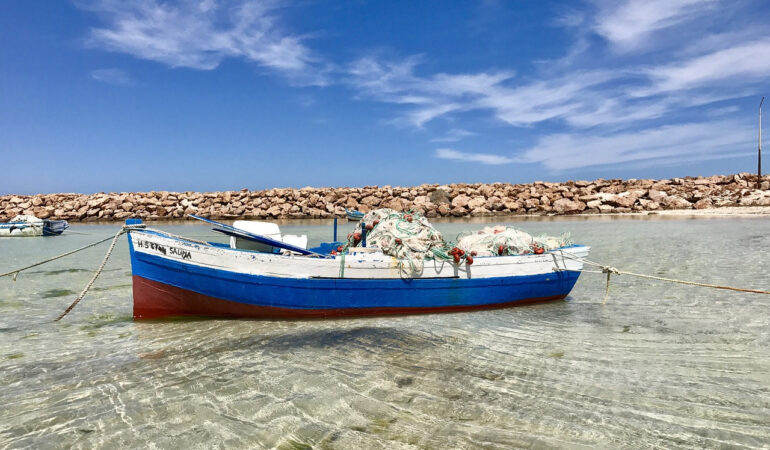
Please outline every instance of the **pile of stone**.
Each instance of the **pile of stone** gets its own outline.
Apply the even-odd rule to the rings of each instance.
[[[770,206],[770,176],[763,177],[757,190],[756,175],[745,173],[725,176],[675,178],[667,180],[634,179],[622,180],[567,181],[563,183],[537,182],[526,184],[493,183],[479,184],[422,185],[413,187],[370,186],[358,188],[288,188],[253,191],[247,190],[203,193],[191,192],[171,192],[72,194],[0,195],[0,221],[6,221],[20,214],[33,215],[40,218],[61,219],[72,221],[121,221],[131,216],[151,220],[180,219],[191,213],[214,219],[250,218],[255,219],[290,218],[327,218],[345,215],[345,208],[366,212],[379,208],[389,208],[399,211],[412,209],[431,217],[447,216],[456,217],[524,214],[560,214],[626,213],[670,209],[701,209],[728,206]]]

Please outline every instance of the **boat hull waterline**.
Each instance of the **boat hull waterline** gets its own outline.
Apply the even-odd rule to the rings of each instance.
[[[497,308],[542,301],[562,299],[568,295],[578,278],[579,272],[553,269],[579,270],[582,266],[575,258],[554,254],[477,258],[473,266],[432,261],[426,263],[421,272],[407,279],[394,258],[380,254],[358,254],[328,259],[270,254],[226,248],[165,236],[154,232],[133,230],[128,234],[133,278],[134,316],[137,320],[179,316],[282,319],[411,314]],[[576,246],[562,250],[578,258],[587,256],[588,247]]]

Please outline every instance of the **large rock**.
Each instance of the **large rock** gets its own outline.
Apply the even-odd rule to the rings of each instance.
[[[405,208],[405,204],[406,202],[400,198],[393,198],[393,199],[387,202],[386,202],[382,205],[383,207],[392,209],[396,211],[403,211],[407,208]]]
[[[626,191],[617,194],[599,193],[596,194],[599,199],[605,204],[607,204],[611,206],[629,208],[636,203],[637,197],[630,192]]]
[[[670,195],[665,197],[661,203],[664,206],[669,209],[691,209],[693,205],[687,200],[676,195]]]
[[[473,211],[477,208],[482,207],[487,204],[486,203],[486,198],[482,196],[477,196],[468,201],[467,208]]]
[[[482,206],[475,208],[471,211],[471,216],[475,217],[488,216],[492,215],[491,211],[490,211]]]
[[[471,199],[467,195],[461,194],[452,199],[451,204],[454,208],[462,208],[466,207]]]
[[[660,208],[660,204],[652,200],[648,199],[638,199],[639,203],[641,207],[645,210],[656,210]]]
[[[660,203],[662,202],[664,198],[668,197],[668,196],[667,192],[654,189],[650,189],[648,193],[648,198],[653,201]]]
[[[360,204],[370,206],[375,206],[379,205],[381,200],[379,198],[369,195],[371,196],[364,197],[360,202]]]
[[[576,201],[569,199],[564,198],[557,200],[553,203],[552,207],[554,211],[560,214],[573,214],[581,212],[586,209],[586,204],[580,201]]]
[[[702,198],[696,202],[693,206],[696,209],[707,209],[712,207],[713,205],[712,201],[710,197],[704,197],[706,198]]]
[[[741,206],[770,206],[770,191],[753,191],[744,196],[738,201]]]
[[[503,202],[502,202],[501,198],[500,198],[496,196],[492,196],[488,198],[486,202],[485,207],[491,211],[498,211],[504,208]]]

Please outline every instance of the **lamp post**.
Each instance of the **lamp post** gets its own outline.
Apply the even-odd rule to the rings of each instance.
[[[765,97],[762,97],[762,100],[759,101],[759,145],[757,148],[757,189],[762,189],[762,105],[765,101]]]

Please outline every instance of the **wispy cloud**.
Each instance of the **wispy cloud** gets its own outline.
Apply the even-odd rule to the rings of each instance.
[[[594,26],[595,32],[611,43],[616,50],[623,51],[635,50],[647,44],[652,34],[690,20],[694,20],[701,14],[718,5],[719,0],[628,0],[620,2],[606,1],[600,3]]]
[[[579,73],[572,73],[568,76],[513,84],[514,72],[482,72],[466,74],[454,74],[440,73],[429,76],[419,76],[415,72],[419,58],[411,57],[399,62],[380,62],[369,56],[357,61],[351,66],[349,82],[365,95],[377,100],[397,104],[411,105],[412,109],[404,114],[405,121],[419,128],[435,119],[454,112],[481,110],[491,111],[496,118],[511,125],[528,126],[559,117],[571,122],[574,118],[576,126],[581,126],[590,120],[588,116],[581,119],[581,115],[594,113],[601,106],[597,104],[598,97],[591,98],[592,90],[620,75],[607,71],[595,71]]]
[[[678,161],[697,160],[718,157],[728,157],[743,153],[751,146],[753,131],[746,123],[730,120],[660,126],[638,131],[628,131],[605,135],[567,134],[553,134],[541,138],[537,144],[522,154],[522,159],[528,162],[543,164],[546,168],[556,171],[561,171],[593,166],[620,164],[642,161],[666,160],[675,157]]]
[[[430,139],[430,142],[436,143],[447,142],[456,142],[471,136],[475,135],[476,133],[463,129],[459,128],[451,128],[442,136]]]
[[[310,84],[324,84],[324,79],[318,68],[319,61],[304,44],[302,36],[291,34],[279,26],[275,11],[280,5],[274,1],[261,2],[243,1],[221,5],[212,0],[198,1],[186,1],[174,4],[151,0],[139,0],[128,2],[117,0],[95,0],[77,3],[82,7],[98,13],[104,20],[106,26],[92,29],[88,41],[90,45],[177,67],[210,70],[216,68],[224,58],[243,58],[264,67],[280,72],[298,82]]]
[[[91,71],[90,74],[91,78],[97,81],[108,84],[119,86],[130,86],[135,84],[135,82],[129,74],[125,70],[114,68],[108,68],[104,69],[99,69]]]
[[[744,43],[686,60],[648,69],[647,73],[653,82],[650,89],[641,91],[641,95],[651,95],[662,92],[682,90],[711,85],[730,79],[739,79],[744,82],[762,79],[770,75],[770,44],[770,38],[765,38],[756,41]]]
[[[435,151],[435,158],[466,162],[472,162],[490,165],[497,165],[508,164],[516,161],[512,158],[505,156],[483,153],[470,153],[458,151],[447,148],[442,148]]]

